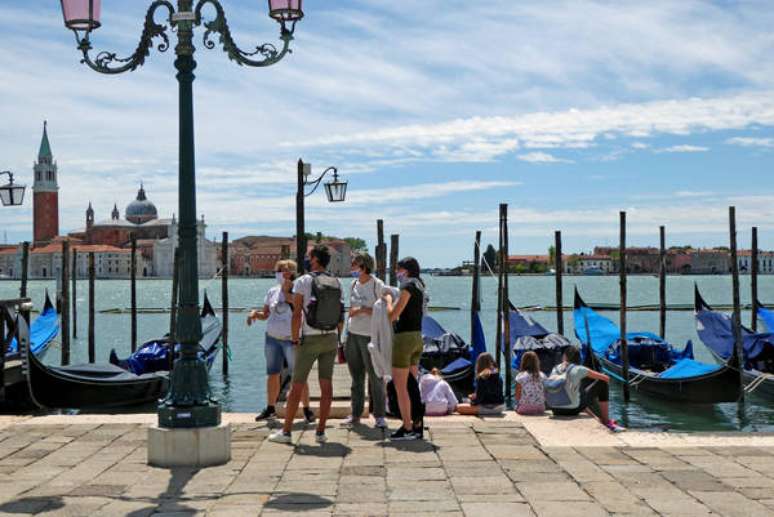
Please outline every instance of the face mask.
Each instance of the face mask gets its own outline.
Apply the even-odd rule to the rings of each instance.
[[[305,259],[304,262],[304,270],[306,271],[310,271],[311,269],[311,264],[309,259]]]
[[[351,272],[351,276],[354,278],[359,278],[360,274],[360,272],[359,270],[355,270]]]
[[[396,275],[397,280],[400,282],[404,282],[406,281],[408,277],[406,273],[402,272],[398,272]]]
[[[276,272],[275,274],[275,278],[278,283],[283,283],[284,281],[284,274],[281,272]]]

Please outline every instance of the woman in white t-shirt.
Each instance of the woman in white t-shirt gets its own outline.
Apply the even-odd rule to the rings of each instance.
[[[256,417],[256,421],[274,418],[276,414],[275,406],[280,390],[280,376],[283,366],[287,363],[288,373],[292,373],[295,357],[295,353],[291,340],[291,327],[293,308],[291,303],[292,297],[292,288],[297,268],[296,262],[290,260],[280,260],[275,264],[276,285],[270,288],[265,297],[263,309],[251,311],[247,319],[248,327],[256,320],[267,320],[264,351],[266,363],[267,385],[267,407]],[[308,389],[305,389],[302,399],[305,419],[311,423],[316,419],[310,407]]]
[[[363,253],[354,257],[352,264],[352,276],[354,277],[349,290],[349,304],[348,333],[345,352],[352,380],[351,393],[351,414],[345,422],[349,424],[357,424],[364,410],[365,402],[365,378],[367,373],[370,394],[373,401],[373,411],[376,427],[385,428],[385,389],[382,379],[375,373],[368,345],[371,340],[371,322],[373,306],[379,298],[384,286],[381,280],[372,275],[374,260],[370,255]]]

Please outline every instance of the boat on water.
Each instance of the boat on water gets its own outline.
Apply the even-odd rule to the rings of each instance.
[[[577,347],[571,341],[561,334],[554,333],[549,331],[539,323],[530,315],[523,312],[510,304],[510,344],[512,348],[512,369],[519,370],[522,356],[526,351],[532,351],[536,353],[540,360],[541,371],[548,376],[556,365],[561,364],[564,351],[571,347]]]
[[[766,329],[770,332],[774,332],[774,310],[770,309],[759,302],[757,302],[757,317],[765,323]]]
[[[168,333],[163,338],[151,340],[140,346],[135,352],[125,359],[119,359],[115,349],[111,349],[109,362],[134,374],[139,375],[158,372],[169,371],[170,361],[170,352],[171,346]],[[212,366],[220,348],[220,341],[222,334],[222,323],[217,317],[206,294],[205,295],[201,313],[202,336],[199,353],[200,357],[206,361],[208,370]],[[175,343],[174,349],[175,358],[179,356],[180,345]]]
[[[479,353],[486,350],[483,331],[478,314],[474,312],[473,317],[474,332],[472,344],[468,344],[459,335],[447,331],[432,317],[425,315],[422,321],[422,334],[424,345],[424,349],[420,359],[420,366],[422,370],[429,371],[437,367],[442,376],[450,385],[459,399],[466,397],[472,392],[475,376],[475,362]]]
[[[756,333],[741,325],[744,364],[742,375],[745,392],[774,401],[774,332]],[[731,315],[715,310],[704,300],[697,286],[695,286],[695,313],[698,335],[718,362],[735,362],[735,341]],[[768,330],[772,331],[772,311],[759,305],[758,315],[765,323]]]
[[[656,334],[648,332],[626,332],[629,361],[629,385],[631,389],[670,401],[704,404],[736,401],[739,393],[739,375],[726,360],[719,364],[710,364],[695,360],[692,342],[688,341],[683,349],[679,350]],[[618,326],[589,307],[581,297],[576,288],[573,315],[576,336],[581,343],[587,363],[623,383],[623,362],[621,354],[621,333]]]
[[[43,358],[51,343],[59,333],[59,315],[50,299],[48,292],[46,291],[44,305],[40,315],[35,318],[30,327],[30,344],[31,352],[37,356]],[[6,349],[6,358],[12,358],[18,355],[19,351],[17,340],[13,338]]]
[[[27,339],[21,339],[21,354],[29,395],[34,405],[48,409],[101,409],[139,405],[151,402],[160,398],[168,387],[168,372],[160,371],[138,375],[113,364],[85,364],[58,367],[45,365],[32,353]],[[20,332],[30,332],[22,321],[19,325]],[[203,319],[210,317],[214,314],[202,314]]]

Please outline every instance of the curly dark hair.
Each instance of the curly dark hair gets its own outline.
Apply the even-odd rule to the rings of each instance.
[[[315,257],[323,268],[327,268],[329,264],[331,259],[331,255],[329,249],[326,245],[319,244],[315,245],[309,253],[310,257]]]

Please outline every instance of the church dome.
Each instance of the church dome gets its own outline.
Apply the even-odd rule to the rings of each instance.
[[[141,185],[137,195],[137,198],[128,205],[125,211],[125,219],[136,224],[141,224],[158,218],[157,210],[154,204],[147,199],[143,186]]]

